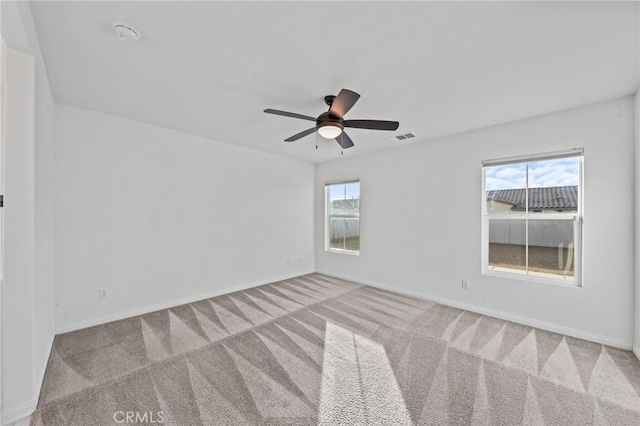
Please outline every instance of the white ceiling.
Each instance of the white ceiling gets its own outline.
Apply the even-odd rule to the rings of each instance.
[[[319,147],[316,151],[314,134],[292,144],[282,140],[314,125],[310,122],[262,113],[266,107],[316,116],[327,109],[322,97],[346,87],[363,95],[346,118],[399,120],[398,132],[348,130],[356,146],[344,152],[346,156],[399,146],[410,142],[391,142],[386,139],[405,132],[417,132],[415,142],[578,106],[633,93],[639,88],[639,15],[637,2],[182,2],[47,2],[32,2],[31,7],[56,101],[316,163],[341,157],[339,144],[319,138]],[[120,41],[111,28],[112,21],[121,21],[136,27],[144,37],[137,44]]]

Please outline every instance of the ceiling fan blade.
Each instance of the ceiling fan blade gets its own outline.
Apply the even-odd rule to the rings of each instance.
[[[316,126],[312,128],[308,129],[290,137],[284,140],[287,142],[292,142],[302,138],[316,131]]]
[[[395,131],[399,126],[399,122],[395,121],[373,120],[344,120],[342,124],[346,127],[363,129],[380,130],[388,130]]]
[[[347,89],[342,89],[333,102],[329,111],[329,113],[335,116],[342,118],[353,106],[357,102],[360,97],[361,96],[357,93]]]
[[[335,139],[338,144],[344,149],[346,149],[354,146],[354,144],[350,137],[343,131],[339,137],[335,138]]]
[[[316,121],[316,118],[309,116],[290,112],[272,109],[265,109],[264,112],[266,113],[284,116],[288,117],[301,119],[313,121]]]

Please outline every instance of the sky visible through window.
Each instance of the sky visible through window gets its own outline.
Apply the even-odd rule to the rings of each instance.
[[[359,199],[359,182],[352,182],[352,183],[333,185],[330,186],[330,194],[331,200],[350,199]]]
[[[579,157],[571,157],[559,159],[528,162],[529,182],[529,187],[533,188],[563,186],[571,186],[578,185],[579,181]],[[503,165],[486,167],[486,190],[515,189],[526,188],[526,163],[516,163]]]

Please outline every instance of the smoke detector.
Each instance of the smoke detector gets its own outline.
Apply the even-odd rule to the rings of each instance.
[[[116,34],[120,39],[125,40],[130,40],[137,43],[141,38],[141,33],[132,27],[126,24],[119,22],[113,22],[112,26]]]

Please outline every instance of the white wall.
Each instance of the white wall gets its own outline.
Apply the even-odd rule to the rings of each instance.
[[[54,213],[53,100],[28,3],[2,2],[2,37],[7,46],[3,51],[3,87],[5,93],[3,125],[4,158],[3,156],[5,206],[3,210],[4,220],[4,233],[5,273],[2,291],[2,392],[3,400],[2,423],[7,423],[29,414],[35,408],[55,332],[54,315]]]
[[[405,147],[317,165],[316,171],[316,267],[318,271],[371,283],[559,331],[630,348],[633,340],[634,288],[634,103],[632,96],[599,104],[409,145]],[[573,148],[584,147],[584,269],[583,288],[574,288],[481,275],[481,256],[482,160]],[[361,185],[361,256],[342,255],[323,251],[323,186],[324,182],[359,177]],[[470,279],[470,290],[461,289],[461,278]]]
[[[23,21],[35,60],[35,105],[34,196],[35,207],[34,214],[35,248],[34,269],[34,341],[34,388],[38,395],[43,378],[55,334],[55,321],[54,280],[55,276],[54,257],[55,160],[54,155],[54,102],[48,78],[28,4],[24,2],[19,5]]]
[[[58,331],[65,331],[209,296],[313,271],[313,205],[314,165],[307,163],[65,105],[56,104],[56,294]],[[98,300],[98,288],[108,288],[110,294],[107,300]]]
[[[34,61],[31,55],[6,47],[3,51],[5,61],[3,73],[5,98],[4,141],[4,235],[5,263],[3,285],[2,328],[2,378],[4,411],[12,410],[33,399],[33,344],[34,244],[34,85]]]

